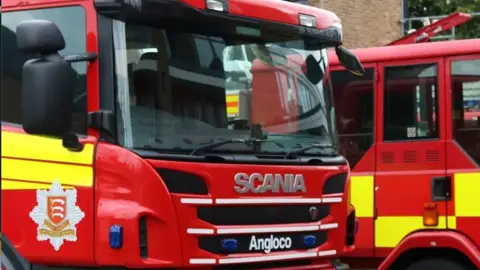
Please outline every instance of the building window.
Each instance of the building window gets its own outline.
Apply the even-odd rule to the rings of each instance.
[[[373,144],[374,102],[374,68],[366,68],[364,76],[359,77],[345,70],[339,71],[332,71],[332,80],[334,99],[336,111],[336,125],[338,130],[340,151],[347,159],[351,167],[353,168]]]
[[[453,61],[451,65],[452,97],[452,105],[453,135],[455,140],[476,163],[480,165],[480,60],[464,60],[460,61]]]
[[[438,77],[437,64],[424,64],[420,65],[389,67],[385,68],[384,103],[384,141],[410,140],[433,139],[438,138]]]
[[[35,55],[28,55],[23,53],[18,49],[16,41],[16,28],[23,20],[40,19],[49,20],[57,24],[65,39],[66,47],[59,52],[62,56],[84,52],[86,51],[86,28],[85,13],[83,7],[77,6],[68,7],[28,10],[2,13],[1,42],[2,55],[1,60],[1,121],[11,123],[20,124],[22,119],[21,96],[22,66],[26,61],[35,57]],[[86,82],[86,63],[75,63],[71,65],[77,73],[76,88],[71,90],[74,91],[74,115],[72,121],[72,131],[78,133],[86,133],[87,126],[86,121],[87,117]]]

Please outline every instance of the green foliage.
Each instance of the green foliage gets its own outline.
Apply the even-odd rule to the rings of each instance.
[[[468,13],[479,12],[480,14],[480,0],[449,0],[451,1],[443,0],[409,0],[408,7],[409,17],[419,17],[432,16],[447,15],[457,11]],[[456,28],[456,39],[475,38],[480,38],[480,16],[475,16],[468,22]],[[416,30],[422,26],[421,22],[416,22],[412,24]]]

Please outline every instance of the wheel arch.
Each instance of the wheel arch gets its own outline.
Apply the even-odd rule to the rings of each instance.
[[[391,270],[401,270],[405,269],[409,266],[424,259],[431,258],[440,258],[453,261],[463,266],[467,267],[467,269],[475,269],[476,267],[466,255],[461,253],[459,250],[453,248],[443,247],[438,248],[416,248],[410,249],[400,255],[393,263],[388,269]]]
[[[452,230],[419,230],[411,233],[404,238],[383,262],[378,269],[383,270],[392,269],[403,262],[409,262],[405,258],[421,258],[421,256],[452,256],[452,259],[458,259],[474,266],[478,269],[480,269],[480,251],[478,248],[470,238],[460,232]]]

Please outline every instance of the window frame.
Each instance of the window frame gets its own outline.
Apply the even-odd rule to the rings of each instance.
[[[97,13],[92,5],[88,5],[84,2],[70,2],[68,3],[64,3],[53,6],[49,3],[44,3],[37,5],[24,7],[12,6],[2,6],[2,13],[5,14],[17,12],[59,9],[73,7],[78,7],[82,9],[85,34],[85,51],[74,52],[76,53],[93,52],[97,53],[96,42],[92,44],[92,39],[95,40],[96,36],[88,34],[96,30],[96,15],[94,21],[88,16],[93,12]],[[95,134],[95,132],[89,129],[88,122],[88,113],[93,109],[98,111],[98,97],[93,93],[98,93],[98,87],[91,87],[98,85],[98,77],[92,76],[92,72],[97,72],[97,69],[91,69],[93,64],[95,68],[97,63],[85,63],[86,66],[85,71],[85,107],[85,126],[79,135]],[[21,123],[6,122],[2,120],[2,125],[17,126],[21,126]],[[0,72],[4,72],[1,69]],[[65,40],[66,44],[67,40]]]
[[[357,164],[361,163],[363,159],[367,156],[369,152],[374,151],[374,147],[377,141],[378,134],[377,129],[378,118],[377,113],[379,106],[378,98],[379,80],[378,63],[374,62],[375,63],[362,63],[365,70],[371,69],[373,74],[372,82],[373,92],[373,113],[372,118],[373,122],[372,137],[372,143],[368,150],[366,149],[362,157],[354,164],[350,164],[354,170],[356,168]],[[349,72],[343,66],[338,65],[329,67],[330,76],[332,76],[334,72]],[[352,133],[343,135],[339,133],[339,129],[337,126],[337,131],[339,139],[343,136],[358,136],[359,132],[357,135],[351,134]],[[363,163],[363,166],[371,167],[373,171],[374,163]],[[339,117],[339,112],[336,105],[335,107],[336,111],[335,114],[336,122]],[[333,91],[335,94],[335,85],[333,79],[331,80],[332,84]],[[348,160],[348,156],[344,157]]]
[[[464,153],[465,157],[469,159],[476,167],[480,167],[480,163],[473,159],[470,154],[465,151],[463,147],[455,138],[454,133],[455,133],[453,125],[453,98],[452,94],[453,94],[451,83],[452,85],[452,73],[451,66],[453,62],[458,61],[480,60],[480,53],[478,54],[473,54],[454,56],[450,56],[446,57],[444,63],[445,67],[445,84],[449,90],[446,96],[446,101],[445,103],[447,108],[446,113],[446,139],[453,142]]]
[[[432,58],[410,59],[396,61],[388,61],[379,63],[378,68],[379,75],[378,90],[378,98],[377,96],[378,108],[377,115],[378,119],[377,123],[377,143],[394,143],[417,142],[440,141],[446,139],[445,120],[446,109],[445,102],[445,76],[443,76],[445,69],[444,61],[442,57]],[[385,140],[384,136],[385,134],[384,114],[385,110],[385,97],[386,89],[385,85],[386,81],[386,68],[396,67],[422,65],[426,64],[437,64],[437,87],[436,92],[437,96],[436,115],[437,119],[436,120],[438,132],[438,137],[433,138],[431,137],[417,137],[409,139],[389,140]]]

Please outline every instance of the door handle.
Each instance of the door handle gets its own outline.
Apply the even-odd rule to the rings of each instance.
[[[449,176],[442,176],[440,177],[432,177],[431,182],[431,193],[432,201],[450,201],[451,199],[451,190],[452,192],[451,177]]]

